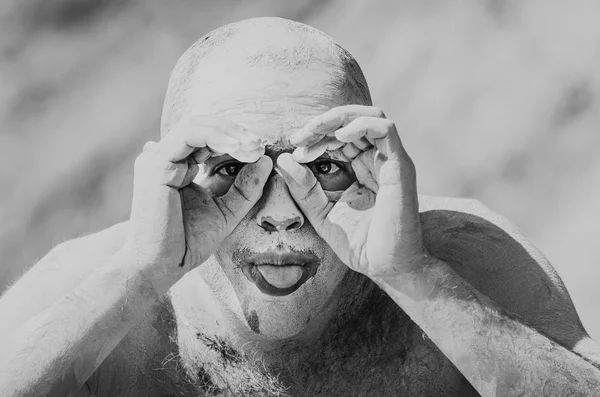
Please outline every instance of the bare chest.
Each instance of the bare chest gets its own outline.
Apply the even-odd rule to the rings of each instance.
[[[384,299],[378,302],[377,307],[367,308],[366,314],[358,315],[311,345],[291,346],[282,353],[282,359],[269,363],[263,362],[258,354],[242,354],[231,347],[225,340],[215,336],[203,336],[206,349],[211,350],[210,358],[190,370],[190,366],[182,362],[173,338],[168,336],[175,324],[164,323],[167,313],[160,313],[161,324],[154,324],[151,332],[146,327],[126,338],[101,367],[87,386],[93,395],[128,396],[163,396],[168,395],[191,396],[242,396],[246,395],[275,396],[363,396],[368,395],[389,396],[478,396],[476,392],[437,348],[399,308]],[[141,336],[145,332],[150,335]]]

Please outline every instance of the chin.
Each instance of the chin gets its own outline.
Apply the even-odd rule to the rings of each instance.
[[[304,287],[299,287],[296,291],[282,295],[279,291],[276,295],[269,291],[265,293],[253,283],[239,300],[243,316],[242,320],[249,329],[262,336],[273,338],[284,338],[291,337],[301,332],[309,325],[313,313],[320,310],[319,304],[312,301]],[[312,293],[313,298],[317,297]]]
[[[313,327],[315,323],[326,318],[323,314],[328,304],[333,298],[338,285],[345,273],[344,269],[331,269],[327,263],[317,263],[314,276],[310,277],[298,286],[294,285],[294,291],[272,290],[270,286],[263,287],[258,283],[249,280],[244,276],[244,286],[238,293],[238,300],[241,308],[242,320],[249,329],[256,334],[269,338],[283,339],[293,337]],[[310,273],[312,270],[304,270]],[[340,270],[337,272],[331,270]]]

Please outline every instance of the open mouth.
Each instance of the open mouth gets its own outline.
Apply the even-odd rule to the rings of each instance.
[[[243,261],[242,267],[242,271],[248,280],[252,282],[265,294],[273,296],[283,296],[291,294],[296,290],[316,273],[319,263],[317,257],[309,254],[293,252],[283,252],[272,251],[264,253],[251,255]]]

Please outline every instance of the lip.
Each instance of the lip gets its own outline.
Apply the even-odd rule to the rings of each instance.
[[[274,296],[285,296],[294,292],[309,279],[316,274],[319,263],[317,255],[298,252],[289,252],[267,251],[269,252],[252,254],[243,260],[241,268],[243,273],[247,279],[256,285],[260,291],[267,295]],[[269,283],[257,269],[259,265],[282,266],[300,266],[302,269],[302,275],[298,281],[292,286],[285,288],[279,288]]]

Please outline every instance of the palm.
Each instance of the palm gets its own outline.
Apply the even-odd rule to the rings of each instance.
[[[192,268],[203,262],[214,253],[225,237],[230,234],[239,221],[239,216],[222,207],[207,190],[193,183],[181,190],[183,209],[183,216],[182,231],[185,235],[185,241],[187,248],[185,258],[185,265],[189,264]]]
[[[317,228],[317,232],[324,237],[327,242],[342,261],[355,270],[362,272],[362,268],[366,265],[364,256],[367,252],[368,242],[368,238],[371,222],[371,214],[372,210],[361,211],[354,209],[346,202],[338,202],[333,207],[328,215],[326,220]]]

